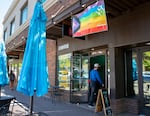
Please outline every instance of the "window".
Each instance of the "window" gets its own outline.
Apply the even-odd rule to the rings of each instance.
[[[22,6],[21,13],[20,25],[24,23],[25,23],[25,22],[27,19],[27,15],[28,11],[27,4],[23,7]]]
[[[6,30],[5,28],[3,37],[4,41],[6,40],[8,36],[7,33],[7,28]]]
[[[71,57],[71,53],[67,53],[69,54],[66,54],[58,56],[58,73],[57,71],[58,77],[58,84],[59,86],[63,86],[66,90],[69,90],[70,84],[70,70],[71,62],[70,61]]]
[[[11,36],[14,32],[15,26],[15,20],[14,18],[10,24],[10,34]]]

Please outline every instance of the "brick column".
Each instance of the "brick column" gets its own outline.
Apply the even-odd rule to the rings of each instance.
[[[56,73],[56,41],[55,40],[47,39],[47,45],[46,43],[47,51],[47,55],[48,69],[49,74],[50,84],[54,86],[55,85]]]

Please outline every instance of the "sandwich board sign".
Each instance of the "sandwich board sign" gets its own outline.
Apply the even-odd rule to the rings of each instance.
[[[103,110],[105,115],[106,116],[112,116],[112,111],[110,105],[110,100],[108,94],[108,90],[106,89],[99,89],[96,103],[95,112],[99,112]]]

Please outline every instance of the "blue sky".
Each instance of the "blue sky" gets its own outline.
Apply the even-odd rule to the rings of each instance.
[[[2,24],[3,20],[3,19],[5,15],[13,0],[1,0],[0,3],[1,1],[0,6],[0,40],[2,38],[3,26]]]

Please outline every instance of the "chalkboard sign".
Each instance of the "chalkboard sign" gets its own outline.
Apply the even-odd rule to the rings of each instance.
[[[97,98],[95,112],[99,112],[102,111],[102,107],[101,109],[98,108],[102,106],[104,111],[105,116],[112,116],[112,111],[110,105],[110,100],[108,94],[108,90],[106,89],[99,89]]]

